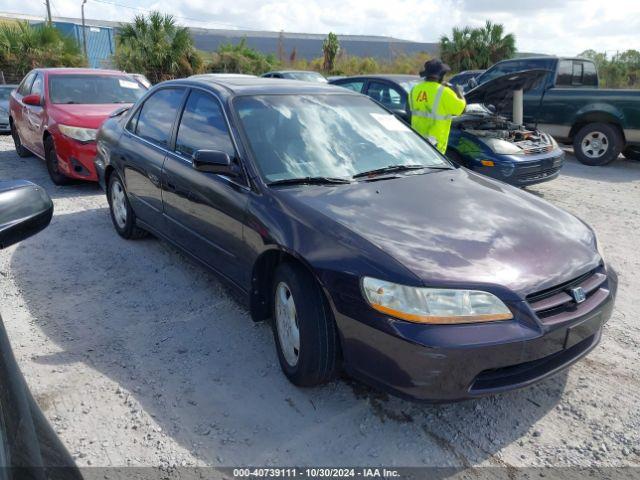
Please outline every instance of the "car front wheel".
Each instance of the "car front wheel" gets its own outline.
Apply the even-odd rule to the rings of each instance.
[[[61,172],[59,168],[59,162],[52,137],[48,137],[45,141],[45,156],[46,166],[50,177],[54,184],[59,185],[67,185],[71,180]]]
[[[282,370],[292,383],[299,386],[312,386],[326,383],[334,377],[338,367],[338,338],[334,320],[320,287],[310,273],[300,266],[290,263],[282,263],[277,267],[274,278],[272,294],[273,322],[273,331],[279,360]]]
[[[116,230],[119,235],[126,239],[136,239],[146,236],[147,232],[136,225],[136,216],[130,204],[122,181],[118,174],[114,172],[109,179],[107,195],[110,208],[111,219]]]
[[[623,147],[624,141],[618,128],[610,124],[602,123],[593,123],[585,126],[580,129],[574,138],[573,143],[575,156],[581,163],[592,166],[599,166],[608,164],[619,157]]]

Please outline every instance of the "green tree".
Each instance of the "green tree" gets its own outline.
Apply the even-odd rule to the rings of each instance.
[[[259,75],[275,68],[281,64],[274,55],[265,55],[248,46],[244,37],[237,45],[227,44],[220,45],[216,51],[212,56],[210,63],[206,66],[206,70],[210,72],[221,73],[239,73]]]
[[[193,40],[187,28],[178,26],[173,16],[155,11],[147,15],[137,15],[134,19],[133,23],[122,25],[116,38],[116,52],[114,59],[116,66],[125,71],[145,74],[151,82],[155,83],[169,79],[183,77],[199,72],[202,66],[202,60],[194,45]]]
[[[440,38],[440,53],[443,60],[450,65],[454,72],[473,69],[485,69],[499,61],[513,57],[516,51],[514,34],[505,34],[504,26],[487,21],[483,27],[473,28],[467,26],[462,28],[454,27],[452,31],[451,37],[445,35]]]
[[[26,22],[8,22],[0,24],[0,68],[4,73],[7,80],[16,81],[20,79],[30,70],[37,67],[76,67],[85,65],[85,61],[79,46],[73,38],[65,36],[56,28],[47,24],[33,26]]]
[[[640,52],[632,49],[617,53],[610,57],[604,52],[598,52],[592,49],[588,49],[577,56],[592,60],[595,64],[598,70],[600,86],[610,88],[637,88],[640,83]]]
[[[322,48],[323,52],[323,70],[328,73],[333,72],[336,57],[340,49],[339,41],[337,35],[332,32],[331,31],[323,42]]]

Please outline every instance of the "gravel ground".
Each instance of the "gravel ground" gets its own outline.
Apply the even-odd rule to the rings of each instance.
[[[480,465],[516,467],[557,465],[608,466],[640,465],[640,350],[639,307],[634,297],[640,289],[640,163],[621,159],[606,168],[584,167],[570,157],[560,179],[528,189],[588,221],[597,230],[609,262],[619,271],[620,287],[615,313],[606,326],[602,343],[585,359],[563,374],[522,390],[476,401],[434,406],[415,404],[382,394],[345,378],[320,388],[297,389],[280,372],[269,326],[251,322],[247,311],[231,297],[214,276],[165,243],[155,239],[128,242],[117,236],[110,222],[105,196],[96,186],[83,184],[59,188],[50,183],[43,162],[35,158],[18,159],[8,136],[0,138],[0,178],[26,178],[44,186],[55,200],[55,215],[48,230],[0,253],[0,308],[19,363],[37,401],[80,466],[331,465],[444,466],[459,468]]]

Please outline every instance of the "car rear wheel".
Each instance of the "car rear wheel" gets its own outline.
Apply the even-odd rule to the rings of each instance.
[[[598,166],[605,165],[613,161],[620,155],[624,142],[621,134],[618,128],[612,125],[603,123],[593,123],[585,126],[580,129],[574,138],[573,143],[575,156],[581,163],[592,166]]]
[[[22,158],[29,157],[33,155],[29,150],[24,147],[22,143],[18,132],[13,121],[10,122],[11,134],[13,139],[16,152],[18,156]]]
[[[45,159],[48,172],[50,177],[54,184],[59,185],[65,185],[69,183],[71,179],[66,176],[60,171],[58,159],[54,143],[52,138],[48,137],[45,141]]]
[[[136,216],[128,200],[126,192],[122,181],[118,174],[114,172],[109,179],[107,194],[112,222],[118,234],[126,239],[134,239],[141,238],[147,235],[147,232],[136,225]]]
[[[333,378],[338,368],[338,338],[334,320],[320,287],[310,273],[300,266],[290,263],[282,263],[276,269],[272,290],[273,330],[279,360],[282,370],[292,383],[299,386],[312,386],[325,383]]]

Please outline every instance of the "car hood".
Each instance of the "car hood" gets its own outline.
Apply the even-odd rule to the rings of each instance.
[[[551,71],[544,69],[532,69],[512,73],[495,78],[479,85],[465,93],[465,99],[468,104],[478,103],[486,105],[494,105],[497,113],[510,116],[512,112],[513,92],[516,90],[522,90],[526,91],[532,88],[547,75]]]
[[[596,267],[601,260],[595,246],[594,234],[581,220],[536,196],[461,168],[419,175],[410,175],[388,180],[336,186],[315,186],[279,188],[276,193],[286,201],[299,202],[333,220],[374,245],[398,261],[417,276],[426,285],[450,286],[491,284],[505,287],[519,294],[524,295],[554,286],[579,276]],[[332,226],[328,222],[322,229],[330,231]]]
[[[115,111],[124,107],[132,105],[130,104],[77,104],[65,105],[55,104],[50,109],[50,116],[54,117],[57,122],[68,125],[95,129],[99,128],[106,119]]]

